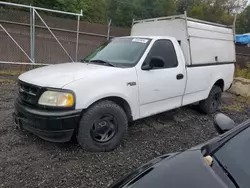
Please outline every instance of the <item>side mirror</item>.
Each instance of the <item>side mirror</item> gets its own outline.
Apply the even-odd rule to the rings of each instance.
[[[222,134],[230,130],[235,127],[235,123],[232,119],[225,115],[221,113],[220,113],[216,115],[214,119],[214,124],[215,128],[219,134]]]
[[[149,64],[144,65],[142,66],[142,70],[149,70],[155,68],[160,68],[164,67],[164,63],[165,64],[163,59],[160,57],[152,57],[150,60]]]

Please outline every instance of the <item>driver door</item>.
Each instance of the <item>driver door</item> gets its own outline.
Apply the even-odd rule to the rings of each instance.
[[[183,65],[179,64],[174,46],[171,40],[165,39],[159,39],[161,40],[156,40],[151,49],[142,66],[149,63],[153,56],[162,59],[164,62],[164,66],[160,67],[155,67],[149,70],[142,70],[141,67],[137,69],[139,88],[139,92],[140,114],[141,118],[176,108],[181,106],[182,102],[182,98],[184,93],[186,81],[185,68]]]

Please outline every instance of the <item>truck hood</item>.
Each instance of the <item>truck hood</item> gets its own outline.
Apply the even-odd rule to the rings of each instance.
[[[65,63],[63,64],[51,65],[44,67],[35,69],[24,73],[19,76],[19,80],[20,80],[27,83],[44,87],[62,88],[64,86],[72,82],[80,79],[84,77],[99,75],[99,76],[106,73],[112,74],[112,73],[117,71],[121,69],[119,68],[111,67],[107,66],[99,65],[84,63]]]

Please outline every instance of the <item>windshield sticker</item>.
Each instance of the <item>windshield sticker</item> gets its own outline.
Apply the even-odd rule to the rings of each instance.
[[[147,43],[149,41],[147,39],[143,39],[135,38],[131,41],[134,42],[143,43]]]

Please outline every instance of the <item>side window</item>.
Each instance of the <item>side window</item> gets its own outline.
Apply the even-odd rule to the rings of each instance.
[[[178,66],[178,62],[175,50],[173,45],[171,41],[166,39],[162,39],[155,41],[155,42],[152,47],[151,50],[148,55],[144,63],[145,64],[149,64],[151,58],[154,57],[159,57],[163,59],[164,61],[164,67],[163,67],[159,69],[167,68],[171,68],[176,67]]]

